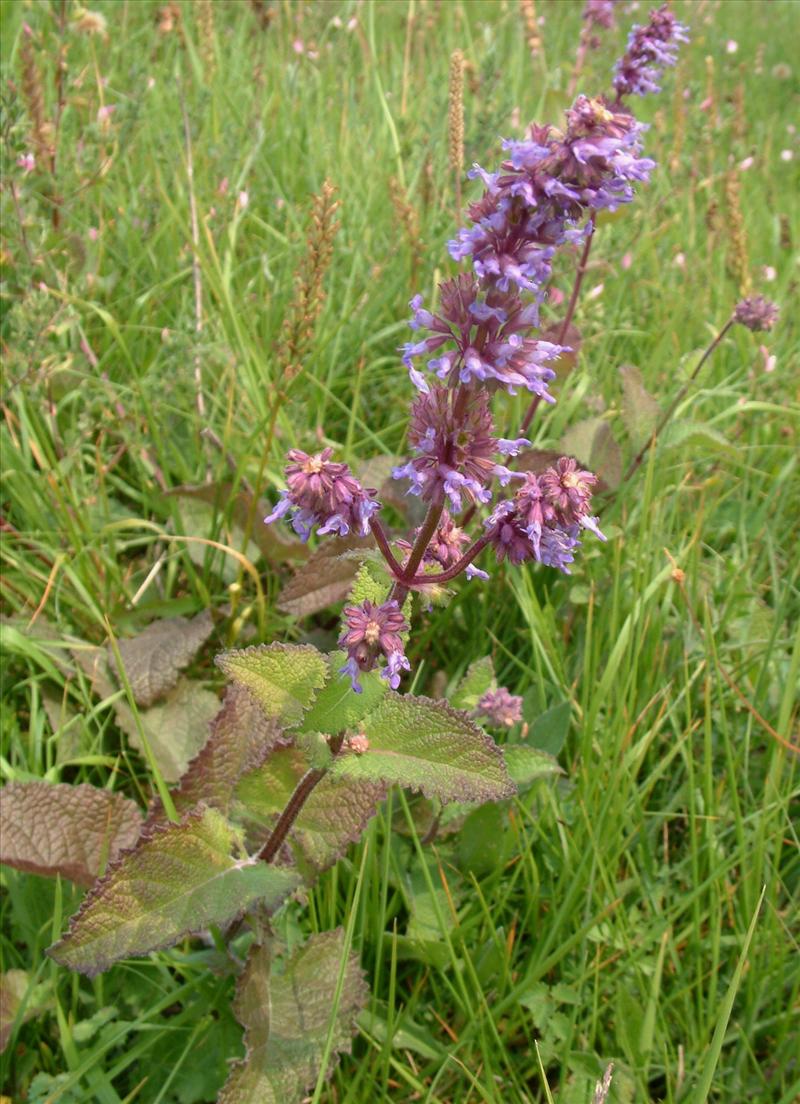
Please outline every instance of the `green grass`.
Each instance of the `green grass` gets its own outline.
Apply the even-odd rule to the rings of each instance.
[[[358,845],[280,920],[285,939],[347,924],[374,995],[349,1056],[315,1101],[589,1102],[594,1082],[613,1059],[612,1101],[796,1101],[800,1090],[797,1050],[800,965],[797,744],[800,665],[798,420],[796,286],[798,115],[795,3],[680,4],[693,38],[662,94],[636,105],[651,124],[646,150],[661,166],[632,207],[600,229],[577,318],[584,340],[578,366],[559,388],[559,404],[534,423],[537,446],[555,448],[569,424],[602,413],[629,459],[618,366],[639,365],[648,390],[666,405],[739,297],[724,174],[750,155],[756,163],[738,174],[753,287],[783,304],[782,323],[764,340],[777,365],[766,374],[757,336],[735,328],[690,390],[657,451],[602,512],[609,543],[588,542],[569,579],[544,570],[494,571],[491,584],[459,583],[452,602],[416,620],[412,656],[419,692],[456,677],[472,659],[491,651],[504,683],[542,709],[569,702],[562,785],[542,784],[468,837],[422,846],[413,803],[396,792]],[[408,384],[397,354],[413,292],[429,294],[451,265],[443,245],[456,228],[446,131],[448,55],[459,46],[469,59],[465,161],[495,164],[515,106],[525,118],[556,120],[564,105],[582,5],[539,1],[547,65],[532,62],[514,3],[279,3],[265,31],[247,3],[214,4],[213,74],[201,47],[196,7],[182,3],[182,36],[156,30],[157,3],[96,3],[108,20],[108,42],[69,27],[56,180],[14,166],[28,145],[19,53],[23,18],[30,22],[52,112],[60,4],[2,4],[3,144],[3,569],[5,670],[0,768],[4,780],[89,781],[146,802],[156,781],[83,675],[66,674],[53,639],[105,643],[160,617],[214,609],[217,628],[197,670],[220,686],[210,658],[224,646],[254,639],[333,639],[337,611],[298,624],[275,609],[288,568],[260,558],[235,522],[234,496],[246,481],[273,498],[287,447],[332,443],[346,460],[402,453]],[[19,1028],[2,1058],[4,1093],[21,1100],[40,1071],[41,1100],[187,1102],[212,1100],[240,1044],[229,977],[206,968],[213,951],[194,943],[118,966],[91,982],[63,972],[44,955],[79,899],[73,887],[3,869],[3,969],[24,969],[43,994],[44,1010]],[[313,345],[269,432],[278,387],[276,349],[302,257],[309,199],[328,177],[337,185],[341,223]],[[182,98],[191,124],[203,313],[197,335]],[[209,479],[233,484],[209,522],[164,490]],[[406,186],[424,245],[418,279],[408,238],[389,197],[391,176]],[[629,20],[590,57],[582,88],[602,92]],[[518,422],[523,400],[502,400],[500,418]],[[205,416],[198,415],[194,360],[200,358]],[[556,283],[569,292],[572,260],[564,260]],[[101,103],[116,105],[107,130],[96,119]],[[710,57],[715,105],[704,110]],[[296,54],[295,38],[319,56]]]

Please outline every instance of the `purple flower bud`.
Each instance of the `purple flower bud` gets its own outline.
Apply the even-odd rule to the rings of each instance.
[[[657,9],[652,10],[648,24],[644,26],[635,25],[629,35],[627,52],[615,65],[614,87],[619,98],[632,94],[641,96],[661,90],[658,84],[662,68],[676,64],[679,43],[688,42],[688,28],[678,20],[665,3]]]
[[[753,331],[767,331],[772,329],[778,317],[779,311],[778,305],[762,296],[758,295],[743,299],[736,306],[734,313],[734,320]]]
[[[500,687],[495,691],[487,691],[477,703],[476,714],[485,717],[489,724],[496,727],[511,727],[522,720],[522,697],[513,695],[504,687]]]
[[[369,519],[380,507],[380,503],[374,501],[377,491],[363,488],[345,463],[331,462],[332,448],[326,449],[313,457],[297,449],[290,450],[288,454],[290,461],[285,470],[288,489],[281,493],[281,497],[273,512],[264,519],[267,525],[288,514],[296,532],[306,541],[316,525],[320,534],[334,533],[344,537],[352,530],[363,537],[369,533]]]
[[[381,674],[395,690],[400,684],[400,670],[410,670],[410,665],[404,653],[404,645],[401,634],[409,628],[396,600],[390,600],[378,606],[366,600],[358,606],[347,606],[344,611],[346,627],[338,643],[347,650],[348,659],[340,671],[350,677],[353,690],[359,694],[362,689],[358,680],[360,673],[372,670],[381,654],[386,658],[387,663]]]

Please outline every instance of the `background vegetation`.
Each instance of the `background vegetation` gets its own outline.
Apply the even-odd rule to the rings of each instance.
[[[800,1091],[797,1051],[798,953],[797,715],[800,643],[796,284],[798,112],[796,3],[700,2],[675,5],[693,35],[663,93],[636,106],[651,124],[647,151],[661,166],[633,206],[601,227],[577,320],[584,339],[577,367],[561,381],[558,405],[534,423],[537,446],[556,449],[568,425],[597,417],[619,443],[596,456],[608,479],[635,453],[636,428],[619,366],[638,365],[646,390],[664,406],[749,286],[782,303],[782,321],[770,336],[734,329],[689,392],[657,451],[602,509],[608,545],[588,541],[571,578],[541,569],[494,570],[491,584],[463,583],[447,606],[418,618],[411,655],[418,691],[433,692],[489,651],[505,685],[524,695],[535,741],[558,755],[566,776],[507,809],[489,807],[457,841],[422,847],[412,811],[397,794],[357,847],[281,920],[286,941],[354,919],[353,938],[374,994],[353,1049],[322,1094],[325,1101],[586,1102],[608,1061],[615,1061],[611,1101],[795,1101]],[[216,629],[192,672],[218,691],[213,652],[252,639],[334,639],[336,608],[304,621],[279,612],[276,598],[291,572],[279,547],[249,537],[248,487],[274,499],[286,448],[330,444],[348,461],[401,454],[410,387],[395,349],[406,337],[407,300],[452,270],[444,244],[457,225],[447,142],[448,61],[456,47],[467,57],[465,162],[497,163],[500,136],[518,135],[527,120],[558,121],[575,56],[582,4],[538,1],[542,47],[532,59],[522,13],[515,3],[101,3],[108,34],[92,33],[83,9],[55,2],[3,3],[2,508],[5,673],[0,767],[4,780],[90,781],[146,802],[154,787],[150,771],[69,651],[132,634],[154,618],[213,610]],[[44,957],[79,896],[71,885],[3,869],[3,968],[27,971],[29,1022],[16,1025],[3,1059],[4,1091],[15,1100],[191,1102],[213,1100],[242,1036],[230,1009],[232,978],[207,970],[217,951],[190,943],[85,981]],[[297,272],[308,271],[307,216],[327,178],[341,203],[323,305],[297,374],[286,373],[284,319],[297,316]],[[589,57],[579,89],[606,91],[636,5],[618,5],[618,26]],[[210,482],[210,506],[174,489]],[[555,286],[568,293],[572,272],[564,262]],[[16,160],[33,151],[38,165],[29,173]],[[522,411],[507,399],[509,428]]]

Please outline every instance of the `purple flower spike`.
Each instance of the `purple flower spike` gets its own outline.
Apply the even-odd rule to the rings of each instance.
[[[688,28],[678,20],[664,3],[660,8],[651,11],[648,24],[644,26],[635,25],[629,35],[627,52],[615,65],[614,87],[620,99],[627,95],[643,95],[660,91],[659,81],[663,67],[675,66],[679,44],[688,42]]]
[[[360,694],[359,674],[374,669],[379,655],[386,657],[387,663],[381,674],[394,690],[400,685],[400,670],[410,670],[410,665],[404,653],[404,645],[401,634],[408,631],[409,627],[396,601],[390,600],[378,606],[367,600],[357,606],[349,606],[344,609],[346,627],[338,643],[347,650],[348,659],[340,671],[350,677],[353,690]]]
[[[772,329],[779,315],[779,308],[775,303],[759,295],[741,300],[737,305],[734,312],[734,320],[753,331],[768,331]]]
[[[332,449],[327,448],[313,457],[294,448],[288,454],[290,461],[285,470],[288,489],[283,491],[276,507],[264,520],[268,524],[286,515],[290,516],[293,528],[306,541],[316,525],[319,535],[334,533],[344,537],[352,531],[364,537],[369,534],[369,518],[381,507],[375,499],[376,490],[363,488],[346,464],[331,461]]]
[[[483,717],[494,727],[511,727],[522,720],[522,697],[513,695],[504,687],[500,687],[495,691],[488,691],[478,701],[476,710],[477,714]]]
[[[498,442],[494,435],[488,391],[463,388],[452,390],[438,385],[418,396],[412,405],[408,439],[417,456],[409,462],[393,470],[393,477],[411,479],[409,493],[421,495],[427,502],[440,495],[446,496],[453,512],[459,512],[465,503],[488,502],[491,497],[489,485],[495,476],[503,476],[506,470],[497,463]]]

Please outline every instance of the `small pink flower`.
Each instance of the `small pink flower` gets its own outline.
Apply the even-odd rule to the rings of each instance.
[[[229,186],[229,181],[227,177],[224,177],[220,182],[216,190],[218,195],[223,196],[227,194]]]
[[[243,190],[238,193],[236,204],[237,210],[242,211],[246,209],[249,203],[249,193],[245,190]]]
[[[735,54],[738,50],[738,44],[734,39],[729,39],[726,43],[725,47],[727,54]]]
[[[753,156],[749,156],[740,162],[738,167],[740,171],[746,171],[750,169],[755,162],[755,158]]]
[[[90,227],[88,230],[88,236],[91,241],[95,242],[99,239],[100,233],[97,227]]]
[[[149,76],[146,83],[146,87],[147,91],[151,91],[155,87],[156,83],[155,77]]]
[[[305,52],[305,48],[303,40],[299,38],[292,41],[292,48],[296,54],[301,55]]]
[[[707,112],[711,108],[713,104],[713,97],[706,97],[699,105],[699,110],[703,112]]]
[[[26,174],[32,172],[36,166],[35,156],[31,153],[26,153],[18,158],[16,162],[17,166],[22,168]]]
[[[559,306],[565,301],[565,293],[560,289],[555,287],[549,288],[548,296],[549,302],[554,306]]]
[[[762,266],[762,273],[763,277],[766,282],[772,282],[776,279],[777,273],[775,268],[771,266]]]
[[[586,300],[592,300],[598,298],[602,293],[604,289],[604,284],[601,282],[589,290],[586,295]]]
[[[366,735],[362,733],[358,733],[347,737],[344,744],[345,747],[356,754],[360,755],[369,750],[369,741]]]
[[[350,32],[354,31],[358,24],[358,19],[354,16],[347,21],[346,29]]]
[[[675,266],[682,270],[686,269],[686,258],[684,252],[679,252],[674,258],[673,262]]]
[[[633,255],[631,252],[627,252],[622,256],[620,264],[623,270],[626,271],[630,269],[632,265],[633,261]]]
[[[794,154],[791,149],[783,149],[780,154],[780,159],[784,162],[790,162],[793,160]]]
[[[763,371],[766,373],[772,373],[775,369],[777,362],[776,356],[771,354],[770,353],[766,346],[762,345],[758,347],[763,360]]]
[[[97,119],[98,123],[106,125],[110,122],[112,116],[116,109],[116,105],[112,104],[104,105],[99,108],[97,114]]]

